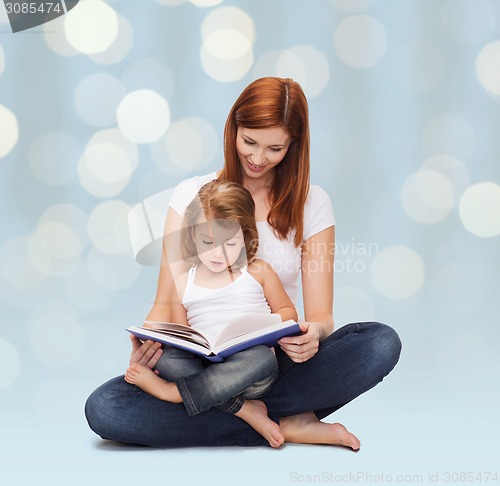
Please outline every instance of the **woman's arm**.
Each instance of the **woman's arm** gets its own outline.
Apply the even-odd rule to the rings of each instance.
[[[286,292],[277,274],[269,264],[264,261],[259,259],[251,263],[248,268],[248,272],[262,284],[263,288],[264,294],[272,312],[280,315],[283,321],[290,320],[298,321],[298,316],[295,307]]]
[[[156,295],[152,308],[147,316],[146,320],[163,322],[169,322],[173,321],[173,311],[174,307],[180,304],[179,294],[175,285],[175,278],[186,271],[187,266],[182,260],[180,240],[180,231],[182,222],[182,218],[173,209],[169,208],[167,214],[164,229],[164,234],[160,267]]]
[[[187,266],[182,259],[180,241],[180,231],[182,219],[175,211],[169,208],[165,223],[161,259],[156,296],[152,308],[148,314],[146,320],[162,322],[170,322],[187,323],[185,312],[179,297],[179,293],[175,284],[175,277],[186,271]],[[143,343],[138,339],[132,336],[132,352],[130,358],[130,364],[137,362],[145,365],[152,369],[156,364],[162,352],[159,344],[148,340]]]
[[[304,334],[300,336],[284,338],[278,341],[282,348],[294,362],[305,362],[316,354],[320,341],[333,332],[334,327],[333,316],[334,242],[335,238],[335,228],[332,226],[310,237],[304,242],[302,250],[302,266],[301,271],[305,321],[301,326]]]

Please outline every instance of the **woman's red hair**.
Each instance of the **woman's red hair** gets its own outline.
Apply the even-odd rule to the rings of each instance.
[[[294,245],[299,246],[303,240],[303,226],[304,208],[309,188],[310,166],[310,142],[307,100],[302,89],[298,83],[290,79],[268,77],[258,79],[246,87],[234,104],[227,118],[224,133],[224,150],[225,164],[219,178],[242,184],[243,174],[236,149],[236,139],[238,127],[257,129],[281,127],[291,136],[292,141],[284,158],[274,169],[274,177],[269,196],[271,207],[267,220],[274,229],[279,238],[284,239],[289,235],[291,230],[295,230]]]

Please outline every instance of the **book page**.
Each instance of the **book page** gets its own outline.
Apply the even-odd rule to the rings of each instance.
[[[145,321],[148,327],[143,326],[143,328],[152,331],[192,341],[192,342],[197,343],[209,349],[210,347],[210,342],[205,336],[198,331],[188,326],[181,324],[165,322]]]
[[[218,346],[223,343],[230,340],[249,333],[264,331],[268,328],[273,326],[282,322],[280,314],[251,313],[243,315],[232,321],[223,330],[214,344],[214,346]]]
[[[150,339],[154,341],[158,341],[165,345],[172,346],[187,350],[203,356],[210,354],[210,346],[200,340],[201,336],[194,339],[189,337],[179,336],[157,330],[148,329],[143,327],[131,326],[125,329],[143,341]]]

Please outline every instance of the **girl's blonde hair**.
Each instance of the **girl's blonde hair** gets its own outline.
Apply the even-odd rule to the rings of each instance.
[[[237,127],[256,129],[282,127],[293,139],[284,158],[274,169],[274,179],[269,195],[271,206],[267,219],[279,238],[284,239],[288,236],[291,230],[295,230],[294,245],[299,246],[303,240],[303,226],[304,208],[309,189],[310,167],[310,142],[307,100],[300,85],[291,79],[272,77],[265,77],[252,82],[241,94],[234,104],[227,118],[224,133],[224,150],[225,164],[219,179],[242,183],[243,174],[236,149]]]
[[[230,228],[235,223],[239,224],[236,232],[241,228],[244,239],[244,246],[235,266],[240,267],[250,263],[256,258],[258,247],[258,232],[255,219],[255,203],[249,191],[239,184],[227,181],[213,180],[202,186],[185,211],[181,233],[181,241],[183,258],[189,263],[194,264],[199,263],[198,254],[193,236],[193,231],[196,225],[203,223],[211,219],[217,219],[218,223]]]

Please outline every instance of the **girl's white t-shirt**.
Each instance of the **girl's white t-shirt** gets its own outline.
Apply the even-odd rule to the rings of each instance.
[[[296,247],[293,242],[294,238],[293,232],[284,240],[280,240],[275,234],[272,227],[265,221],[257,221],[257,227],[259,234],[259,248],[257,256],[271,265],[278,275],[285,289],[293,303],[297,306],[299,277],[301,266],[301,247]],[[311,184],[304,210],[304,241],[327,228],[334,226],[335,222],[330,196],[319,186]],[[217,178],[216,171],[203,176],[197,176],[183,181],[177,185],[168,205],[181,216],[198,191],[204,184]]]
[[[187,319],[190,326],[202,332],[213,343],[227,325],[233,320],[246,314],[270,314],[271,310],[264,294],[263,286],[247,271],[247,266],[241,268],[241,274],[231,283],[221,288],[209,288],[200,286],[195,283],[197,266],[189,268],[187,282],[182,301],[187,313]]]

